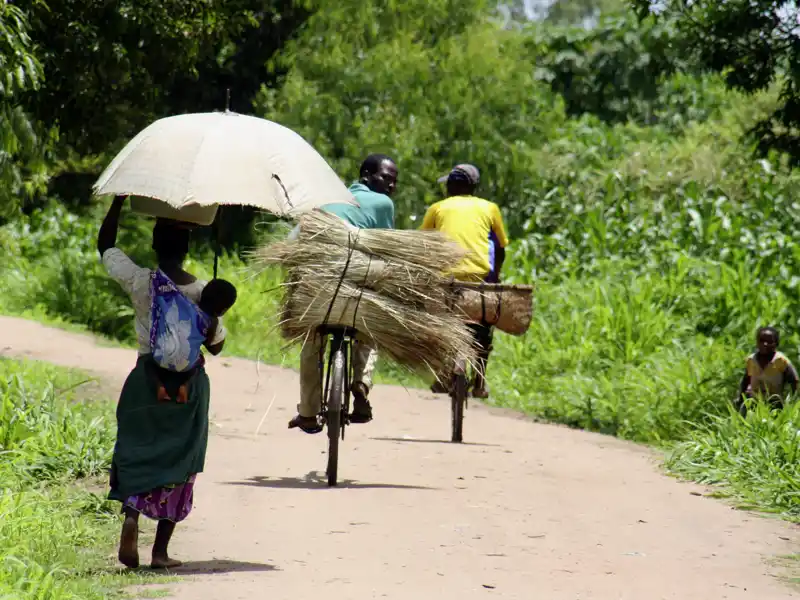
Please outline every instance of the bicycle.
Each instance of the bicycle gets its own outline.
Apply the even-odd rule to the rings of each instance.
[[[345,439],[345,429],[349,422],[351,390],[351,367],[352,345],[356,333],[353,328],[341,326],[321,326],[318,331],[329,344],[327,367],[320,364],[320,368],[325,370],[325,380],[320,416],[322,424],[327,428],[328,444],[328,459],[326,474],[329,488],[337,485],[338,469],[339,441]],[[324,344],[320,353],[324,352]]]
[[[450,379],[449,394],[451,401],[451,441],[460,444],[463,440],[463,427],[464,413],[468,406],[469,386],[469,365],[467,359],[459,358],[454,361],[452,374]],[[449,309],[454,311],[460,295],[464,292],[461,282],[450,282],[450,294],[448,305]]]
[[[469,386],[471,379],[471,373],[476,367],[463,358],[459,358],[454,361],[449,390],[449,395],[451,399],[451,441],[458,443],[463,442],[463,427],[464,413],[468,406]],[[476,290],[480,292],[479,315],[472,315],[470,322],[484,326],[490,326],[490,322],[487,318],[491,312],[487,308],[487,304],[485,296],[485,292],[496,289],[500,286],[483,283],[474,283],[451,281],[449,284],[450,294],[448,305],[449,310],[462,310],[456,308],[463,298],[463,294],[468,290]],[[495,323],[499,317],[500,303],[498,301],[493,318]]]

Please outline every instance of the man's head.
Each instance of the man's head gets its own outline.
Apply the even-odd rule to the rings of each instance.
[[[363,162],[360,168],[359,178],[361,182],[374,192],[392,196],[395,190],[398,174],[397,166],[391,158],[382,154],[370,154]]]
[[[159,263],[165,263],[165,262],[181,264],[189,253],[190,229],[188,225],[181,222],[169,219],[158,218],[154,227],[152,247],[158,258]]]
[[[764,356],[772,356],[777,350],[780,340],[780,335],[778,330],[773,327],[761,327],[757,333],[757,345],[758,353]]]
[[[206,284],[202,291],[199,306],[203,310],[211,316],[220,317],[224,315],[234,304],[237,298],[237,290],[230,282],[220,279],[215,279]]]
[[[480,173],[477,167],[471,164],[465,163],[454,166],[448,175],[442,177],[438,180],[441,184],[446,182],[448,197],[454,196],[473,195],[477,188],[480,181]]]

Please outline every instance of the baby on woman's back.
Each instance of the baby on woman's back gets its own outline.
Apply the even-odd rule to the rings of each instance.
[[[166,328],[174,332],[176,325],[180,330],[182,324],[191,329],[192,320],[201,324],[200,332],[203,338],[202,343],[207,346],[211,341],[217,329],[219,320],[234,304],[237,298],[236,288],[230,282],[220,279],[214,279],[204,286],[198,303],[195,308],[198,312],[197,319],[191,319],[185,322],[172,324]],[[159,401],[165,401],[173,399],[179,403],[186,403],[188,399],[188,393],[187,382],[202,359],[198,348],[198,361],[181,370],[170,368],[156,362],[155,375],[158,389],[157,396]],[[181,338],[179,343],[189,345],[190,341],[189,331],[176,334]],[[166,380],[172,392],[168,391],[164,384]],[[178,311],[177,305],[173,304],[173,308]]]

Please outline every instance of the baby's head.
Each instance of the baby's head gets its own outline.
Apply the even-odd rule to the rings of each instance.
[[[201,294],[199,305],[202,310],[208,314],[215,317],[221,317],[232,307],[237,298],[237,293],[236,289],[230,282],[220,279],[215,279],[206,284]]]
[[[764,356],[771,356],[776,352],[780,341],[780,335],[778,330],[773,327],[761,327],[757,333],[757,345],[758,353]]]

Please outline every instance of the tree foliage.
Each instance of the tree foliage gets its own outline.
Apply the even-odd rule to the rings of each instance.
[[[0,216],[7,216],[14,213],[20,206],[22,197],[37,183],[37,171],[40,166],[39,141],[34,125],[18,102],[21,93],[38,90],[43,71],[32,51],[32,42],[29,35],[29,24],[23,11],[4,0],[0,0]]]
[[[560,28],[536,26],[531,28],[530,44],[537,44],[543,47],[538,65],[540,77],[550,83],[553,90],[563,97],[569,114],[576,116],[589,112],[609,122],[624,122],[630,119],[652,124],[656,120],[657,102],[661,84],[679,69],[686,73],[688,69],[670,22],[653,22],[639,23],[632,14],[604,18],[597,26],[589,29],[573,27]]]
[[[725,2],[714,0],[665,0],[655,3],[651,0],[632,0],[642,19],[649,20],[653,12],[658,12],[658,20],[674,22],[682,37],[689,56],[702,68],[723,74],[729,87],[751,93],[764,90],[775,84],[781,86],[781,103],[771,115],[754,127],[762,152],[777,149],[789,153],[796,162],[800,160],[800,32],[798,28],[800,8],[795,0],[729,0]]]
[[[227,0],[223,2],[199,2],[192,0],[125,0],[110,3],[93,0],[46,0],[33,3],[30,9],[31,34],[44,69],[46,79],[43,88],[28,97],[28,106],[39,121],[58,124],[62,142],[82,154],[102,153],[133,134],[155,118],[179,112],[225,109],[226,88],[231,86],[235,107],[246,108],[266,74],[266,63],[302,20],[305,10],[277,0]]]
[[[599,20],[601,16],[609,15],[623,12],[626,7],[625,0],[555,0],[548,9],[546,18],[549,22],[560,25],[579,25],[590,26]]]
[[[560,102],[534,75],[534,58],[518,31],[500,29],[491,20],[495,6],[479,0],[456,2],[449,0],[392,2],[349,0],[312,16],[303,32],[288,48],[282,64],[288,73],[279,89],[264,87],[257,103],[257,113],[295,128],[330,160],[343,176],[355,177],[358,163],[368,152],[379,151],[395,156],[401,170],[396,202],[404,225],[411,225],[427,204],[442,193],[435,181],[456,162],[470,161],[480,166],[485,182],[482,192],[504,204],[525,194],[526,168],[532,149],[543,143],[565,119]]]

